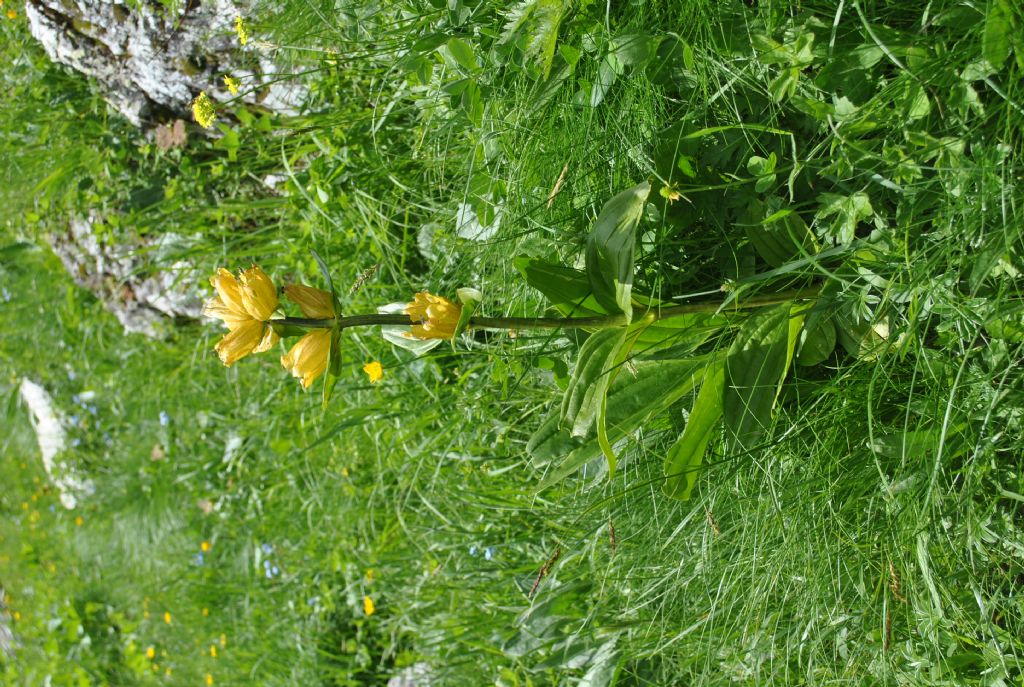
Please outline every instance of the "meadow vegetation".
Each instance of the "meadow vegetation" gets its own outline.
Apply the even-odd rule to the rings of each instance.
[[[289,118],[221,102],[208,132],[190,121],[186,144],[165,150],[113,114],[89,82],[47,61],[18,16],[2,22],[5,102],[0,111],[0,357],[5,405],[0,443],[0,584],[17,647],[0,660],[5,685],[380,685],[409,670],[437,685],[901,684],[1018,686],[1024,678],[1024,326],[1022,222],[1024,15],[1012,0],[907,2],[655,2],[404,0],[337,2],[284,0],[246,13],[248,40],[290,68],[310,89],[305,111]],[[173,323],[162,340],[127,335],[93,295],[75,286],[44,239],[92,210],[97,238],[178,236],[173,250],[147,256],[146,270],[187,262],[201,275],[258,264],[276,281],[325,287],[313,249],[327,265],[345,314],[474,286],[489,317],[634,313],[630,329],[473,330],[422,355],[391,345],[372,327],[344,332],[334,392],[327,405],[280,369],[278,349],[223,367],[212,348],[222,333],[212,321]],[[18,384],[25,377],[45,385],[68,418],[68,459],[97,486],[74,510],[63,510],[43,471]],[[609,216],[631,252],[625,296],[616,252],[594,239]],[[714,304],[710,312],[644,325],[645,312],[684,303]],[[371,384],[362,367],[380,360],[384,378]]]

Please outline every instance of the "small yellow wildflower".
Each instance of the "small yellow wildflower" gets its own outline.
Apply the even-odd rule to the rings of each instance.
[[[213,676],[210,674],[208,672],[205,676],[205,684],[209,686],[213,685],[214,681]]]
[[[84,524],[84,520],[82,516],[77,516],[74,521],[75,525],[80,527]]]
[[[226,634],[222,633],[219,638],[219,641],[221,648],[225,648],[227,643],[227,639]]]
[[[220,268],[215,276],[211,278],[211,283],[217,292],[216,296],[206,302],[203,312],[205,316],[221,319],[230,331],[215,347],[222,362],[228,366],[250,353],[264,352],[276,344],[279,338],[268,323],[271,315],[278,305],[277,291],[271,280],[259,267],[254,266],[240,274],[237,280],[227,269]]]
[[[172,674],[172,669],[171,667],[167,667],[165,670],[165,675],[166,677],[170,677]]]
[[[13,615],[13,619],[16,621],[20,621],[21,617],[22,617],[20,612],[18,611],[14,611]]]
[[[7,10],[6,15],[8,19],[13,20],[17,18],[17,13],[15,9],[12,8]]]
[[[240,87],[240,82],[236,79],[226,75],[222,78],[224,83],[231,95],[238,95]]]
[[[235,31],[238,37],[239,44],[243,46],[247,44],[248,40],[248,33],[243,19],[240,15],[235,18]]]
[[[283,366],[295,377],[300,379],[303,388],[307,388],[327,370],[331,339],[331,329],[317,329],[306,334],[280,359]]]
[[[202,614],[205,618],[206,617],[209,615],[209,609],[205,607],[203,608],[202,609]]]
[[[411,336],[421,339],[452,339],[461,314],[461,306],[439,296],[432,295],[427,292],[418,292],[414,297],[414,301],[406,305],[405,312],[410,318],[413,324]]]
[[[216,645],[212,644],[211,644],[209,648],[209,653],[212,658],[216,658],[217,656],[217,649]]]
[[[365,578],[368,582],[372,582],[374,579],[374,573],[373,569],[367,569],[365,574]]]
[[[204,90],[196,97],[191,106],[195,121],[203,127],[208,129],[212,127],[213,123],[216,119],[216,112],[215,107],[211,99],[206,94]]]
[[[171,624],[172,620],[172,616],[170,612],[165,612],[163,615],[163,619],[166,624]]]
[[[375,605],[372,599],[368,596],[364,596],[363,602],[364,612],[366,616],[370,616],[374,614],[375,610]]]
[[[363,366],[363,371],[368,375],[370,383],[376,383],[383,377],[383,369],[381,363],[378,361],[372,361]]]
[[[663,187],[660,189],[659,194],[668,201],[670,205],[681,198],[681,194],[677,189],[674,183]]]
[[[145,651],[145,655],[147,659],[152,660],[154,659],[156,654],[154,646],[150,645]]]
[[[201,547],[201,551],[205,553],[210,551],[212,547],[211,546],[210,542],[204,540],[201,544],[200,549]]]

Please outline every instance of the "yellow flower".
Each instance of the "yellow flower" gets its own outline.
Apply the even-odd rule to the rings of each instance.
[[[213,676],[210,674],[208,672],[205,676],[205,684],[209,686],[213,685],[214,681]]]
[[[306,317],[317,319],[331,319],[335,317],[333,298],[329,292],[320,289],[298,284],[284,286],[285,296],[298,305]]]
[[[171,624],[172,620],[172,616],[170,612],[165,612],[163,615],[163,619],[166,624]]]
[[[205,607],[201,610],[202,616],[207,617],[209,614],[209,609]]]
[[[203,541],[201,544],[201,551],[205,553],[210,551],[212,547],[211,548],[211,544],[207,541]]]
[[[80,527],[84,524],[84,520],[81,516],[77,516],[75,519],[75,525]]]
[[[237,280],[227,269],[220,268],[215,276],[211,278],[211,283],[218,294],[206,302],[203,312],[204,316],[222,319],[230,332],[214,347],[223,363],[229,366],[246,355],[267,351],[280,339],[267,322],[278,305],[276,289],[267,275],[257,265],[247,270],[242,272]]]
[[[325,372],[327,368],[331,339],[331,329],[316,329],[303,336],[281,360],[282,365],[295,377],[300,378],[303,388],[308,388],[313,382],[317,378]]]
[[[363,603],[365,615],[369,616],[373,615],[375,611],[375,605],[372,599],[368,596],[364,596]]]
[[[146,658],[150,660],[154,659],[156,654],[155,647],[151,645],[146,649],[145,654]]]
[[[203,91],[196,97],[191,106],[195,121],[205,128],[210,128],[213,124],[216,118],[216,111],[213,102]]]
[[[381,363],[378,361],[372,361],[363,366],[363,371],[368,375],[370,383],[376,383],[383,377],[383,369]]]
[[[222,648],[226,647],[227,641],[227,639],[226,634],[222,633],[219,638],[219,643]]]
[[[209,653],[212,658],[216,658],[217,656],[217,649],[216,645],[211,644],[209,648]]]
[[[231,95],[237,95],[239,91],[240,86],[240,82],[236,79],[226,75],[222,78],[224,83]]]
[[[15,9],[12,8],[7,10],[6,15],[8,19],[13,20],[17,18],[17,13]]]
[[[461,312],[462,307],[442,297],[432,295],[427,292],[420,292],[414,295],[414,301],[406,305],[405,312],[410,318],[413,324],[412,329],[412,336],[421,339],[451,339],[454,335]]]
[[[669,184],[671,185],[664,186],[660,189],[659,194],[668,201],[670,205],[681,198],[681,194],[677,189],[675,183]]]
[[[247,44],[248,39],[248,35],[243,18],[240,16],[236,16],[235,25],[235,30],[239,40],[239,44],[243,46]]]

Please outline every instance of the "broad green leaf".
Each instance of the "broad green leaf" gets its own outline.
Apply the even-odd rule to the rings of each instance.
[[[610,51],[621,64],[628,66],[643,65],[654,57],[661,39],[645,34],[626,34],[613,38],[610,44]]]
[[[786,374],[790,352],[790,304],[787,303],[755,313],[744,323],[731,346],[725,364],[723,406],[726,435],[732,449],[741,451],[749,449],[756,445],[769,423],[779,384]]]
[[[825,192],[818,197],[820,208],[816,214],[816,219],[823,220],[830,217],[834,217],[829,225],[824,230],[819,232],[824,236],[832,238],[841,245],[847,245],[852,242],[855,237],[856,227],[862,221],[875,214],[869,198],[864,192],[857,192],[849,196],[844,196]]]
[[[778,268],[801,256],[805,253],[814,254],[818,252],[817,242],[809,228],[800,216],[790,209],[785,208],[765,217],[767,210],[764,204],[756,200],[749,204],[741,220],[751,243],[760,256],[772,267]]]
[[[546,262],[538,259],[521,256],[514,259],[514,266],[524,277],[529,285],[541,292],[563,315],[578,317],[608,314],[593,297],[590,282],[585,272]]]
[[[699,383],[705,367],[721,355],[694,356],[683,359],[633,362],[632,370],[622,372],[613,382],[607,396],[606,428],[608,441],[613,445],[632,434],[650,418],[662,413]],[[527,446],[533,465],[539,468],[551,468],[537,489],[541,491],[564,479],[603,453],[596,436],[596,431],[592,431],[583,439],[571,436],[568,430],[559,428],[560,412],[556,408],[531,438]]]
[[[704,372],[700,390],[691,410],[683,433],[670,448],[666,456],[664,471],[665,475],[664,492],[672,498],[687,500],[696,482],[696,477],[708,445],[723,414],[724,366],[721,361],[717,360],[708,366]]]
[[[635,232],[643,213],[646,201],[651,189],[650,184],[646,181],[617,195],[606,203],[599,216],[588,240],[586,252],[586,269],[593,293],[599,303],[610,312],[620,312],[625,314],[628,321],[632,317],[631,290],[633,280]]]
[[[627,329],[623,327],[615,327],[600,330],[591,335],[580,349],[577,361],[562,403],[561,414],[562,427],[570,428],[572,435],[583,436],[590,429],[599,413],[614,372],[616,359],[626,340]]]
[[[799,340],[799,347],[796,361],[799,366],[812,366],[820,364],[830,356],[836,345],[837,337],[835,326],[831,319],[819,311],[810,313],[801,332]]]
[[[452,37],[446,44],[447,51],[459,66],[471,73],[479,69],[476,59],[475,53],[472,47],[468,43],[457,37]]]
[[[990,0],[986,17],[982,44],[984,57],[995,68],[1000,68],[1009,55],[1013,16],[1012,11],[1007,0]]]

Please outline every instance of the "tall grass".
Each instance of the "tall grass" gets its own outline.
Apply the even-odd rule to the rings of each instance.
[[[8,684],[69,680],[77,669],[94,683],[237,684],[379,684],[417,662],[427,664],[435,684],[1016,684],[1022,678],[1022,422],[1020,155],[1021,45],[995,70],[979,62],[992,50],[985,8],[953,4],[822,3],[566,5],[549,76],[530,44],[546,35],[539,19],[502,42],[515,13],[533,5],[400,3],[344,5],[289,2],[251,17],[253,28],[282,61],[310,70],[311,106],[300,118],[237,122],[238,148],[195,134],[182,152],[158,153],[107,115],[101,102],[72,77],[44,64],[24,36],[4,27],[25,56],[5,84],[49,126],[20,131],[25,114],[5,116],[3,130],[9,194],[33,205],[6,204],[4,242],[29,241],[35,249],[4,248],[0,275],[12,298],[2,309],[0,345],[11,402],[5,419],[2,578],[24,647],[3,663]],[[326,257],[342,288],[375,263],[377,275],[345,304],[351,313],[406,299],[416,290],[478,286],[492,313],[538,313],[545,304],[514,271],[509,257],[524,254],[576,263],[596,212],[612,194],[645,178],[683,194],[674,204],[656,193],[641,228],[638,284],[666,299],[752,281],[769,271],[737,216],[754,199],[796,210],[828,245],[845,217],[828,211],[834,197],[867,196],[871,211],[854,220],[857,242],[836,245],[833,262],[806,262],[774,281],[829,283],[829,307],[847,318],[849,332],[885,326],[889,345],[872,353],[839,347],[822,365],[794,368],[763,444],[742,455],[708,454],[692,500],[678,503],[661,494],[663,453],[684,426],[689,397],[620,448],[623,466],[612,480],[574,479],[542,492],[525,444],[558,395],[578,344],[573,336],[494,335],[416,358],[365,332],[346,338],[343,378],[327,410],[282,373],[273,354],[223,368],[210,350],[220,333],[203,324],[181,326],[162,342],[127,336],[91,296],[74,287],[39,239],[96,201],[146,235],[173,231],[189,238],[187,258],[204,270],[259,262],[277,278],[317,283],[310,247]],[[49,512],[24,412],[12,398],[19,377],[36,378],[77,421],[70,456],[100,487],[77,513]],[[663,39],[656,60],[624,68],[598,104],[590,106],[612,38],[640,33]],[[500,212],[498,233],[480,242],[460,237],[455,221],[464,203],[487,225]],[[779,161],[770,190],[757,192],[747,161],[775,153]],[[29,156],[25,140],[53,143],[56,130],[70,152],[57,164]],[[454,35],[474,49],[475,70],[438,51]],[[68,110],[118,143],[97,148],[69,123]],[[481,110],[456,92],[463,78],[479,85]],[[371,386],[359,368],[381,359],[386,378]],[[288,177],[281,196],[261,185],[270,172]],[[132,190],[153,188],[163,200],[133,205]],[[88,389],[96,392],[96,416],[77,407]],[[799,55],[800,35],[813,35],[811,52]],[[421,80],[413,52],[433,65]],[[59,164],[61,186],[43,183]],[[779,79],[795,68],[793,91]]]

